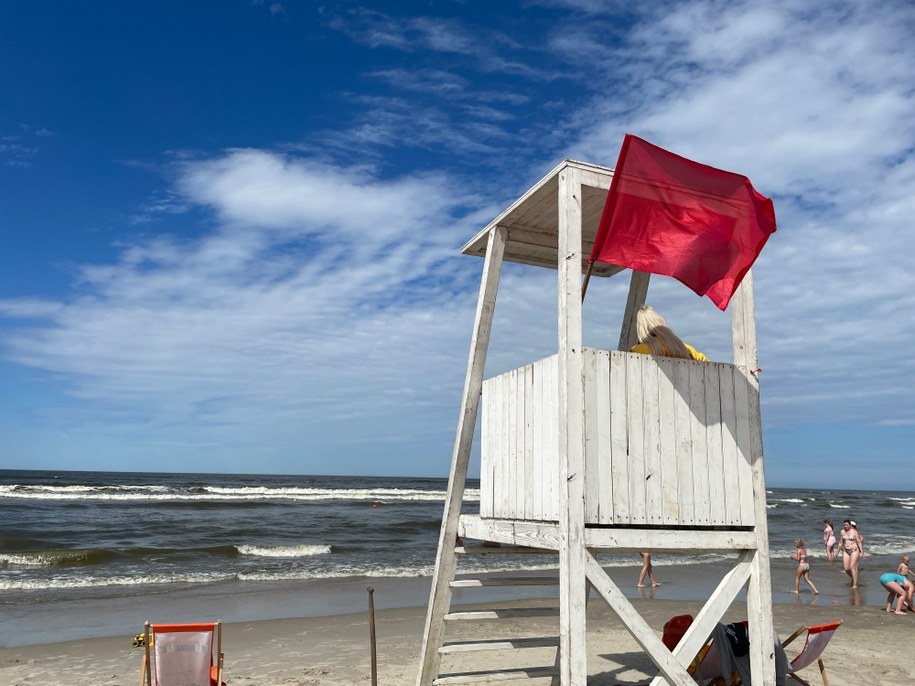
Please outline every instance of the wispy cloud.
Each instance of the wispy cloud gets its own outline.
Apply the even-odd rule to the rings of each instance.
[[[613,165],[623,133],[631,131],[687,156],[749,175],[761,192],[774,196],[780,226],[755,269],[765,421],[779,427],[846,421],[904,427],[915,421],[915,394],[905,381],[914,371],[915,330],[905,314],[915,305],[915,277],[908,243],[915,206],[915,75],[915,10],[903,2],[807,4],[794,0],[764,4],[700,2],[629,6],[577,0],[555,0],[541,34],[531,29],[523,46],[504,25],[482,30],[466,18],[395,17],[367,9],[340,10],[328,21],[374,59],[358,69],[366,88],[333,95],[340,100],[340,121],[274,149],[245,148],[170,156],[162,175],[174,181],[141,208],[145,234],[119,246],[117,260],[83,265],[68,297],[0,300],[3,319],[19,322],[4,331],[5,357],[63,380],[69,393],[98,412],[58,408],[35,419],[68,429],[91,422],[192,444],[265,445],[288,451],[305,438],[313,449],[341,450],[379,437],[415,452],[449,443],[464,364],[480,263],[455,255],[458,246],[564,156]],[[555,350],[555,272],[509,268],[503,276],[488,372],[501,371]],[[729,356],[728,316],[674,284],[657,279],[649,296],[686,338],[718,359]],[[616,279],[593,286],[586,305],[586,343],[613,348],[627,283]],[[196,224],[190,237],[162,218],[180,211]]]
[[[424,416],[441,411],[433,400],[441,390],[441,370],[461,349],[452,332],[456,321],[467,320],[472,308],[453,291],[474,278],[452,260],[453,249],[469,230],[463,207],[472,199],[461,196],[444,176],[419,175],[383,180],[364,169],[340,169],[263,151],[238,150],[184,165],[176,185],[189,203],[210,208],[220,220],[218,230],[195,241],[165,235],[126,246],[117,262],[83,267],[79,296],[64,302],[21,300],[0,302],[0,309],[8,316],[36,318],[34,323],[7,337],[7,355],[17,362],[67,377],[73,396],[111,408],[141,408],[140,413],[104,414],[107,422],[118,416],[149,429],[194,420],[199,427],[220,427],[222,440],[255,442],[273,431],[279,440],[291,421],[316,434],[345,432],[334,439],[346,443],[345,423],[354,418],[381,426],[403,412]],[[461,377],[457,369],[444,383],[453,384]],[[66,414],[53,419],[66,424]]]

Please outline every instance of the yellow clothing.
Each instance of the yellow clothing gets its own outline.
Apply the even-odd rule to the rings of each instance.
[[[688,344],[683,343],[690,353],[693,360],[707,362],[710,360],[705,355]],[[651,351],[648,345],[644,343],[638,343],[631,348],[629,352],[644,354],[651,354]]]

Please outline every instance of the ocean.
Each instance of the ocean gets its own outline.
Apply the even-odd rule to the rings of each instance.
[[[378,606],[420,606],[426,604],[447,482],[443,479],[418,478],[22,471],[0,470],[0,647],[118,632],[122,622],[140,623],[151,613],[169,611],[168,621],[183,621],[173,613],[216,611],[224,621],[356,611],[363,606],[367,585],[385,591]],[[803,600],[837,604],[880,604],[885,596],[876,580],[880,573],[894,569],[901,554],[915,551],[915,492],[798,489],[770,489],[767,498],[775,602],[798,602],[792,594],[794,539],[805,538],[811,554],[812,576],[822,596]],[[656,574],[665,584],[652,593],[668,598],[704,597],[709,588],[701,581],[726,564],[726,555],[706,553],[669,555],[655,554]],[[840,563],[826,563],[822,542],[822,520],[831,518],[838,532],[843,518],[855,519],[865,539],[866,558],[861,565],[862,593],[850,594]],[[532,569],[551,565],[538,556],[500,556],[494,561],[481,561],[461,567],[464,572]],[[603,554],[600,563],[634,579],[624,590],[632,594],[639,561],[630,554]],[[464,506],[469,512],[478,507],[478,483],[470,479]],[[80,621],[60,624],[61,614]]]

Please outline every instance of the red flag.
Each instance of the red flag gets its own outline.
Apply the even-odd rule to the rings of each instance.
[[[665,150],[628,133],[624,139],[590,259],[648,272],[675,277],[699,295],[707,295],[721,310],[725,310],[732,296],[776,227],[774,208],[771,200],[758,193],[745,176],[697,163]]]

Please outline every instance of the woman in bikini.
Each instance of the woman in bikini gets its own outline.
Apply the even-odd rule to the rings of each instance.
[[[834,532],[832,521],[827,519],[824,522],[824,526],[823,537],[828,561],[834,561],[836,557],[836,549],[837,541]]]
[[[858,565],[859,559],[863,551],[861,537],[856,528],[852,526],[851,520],[846,519],[843,523],[843,528],[841,534],[841,545],[843,552],[843,567],[845,572],[851,579],[851,588],[857,588],[858,576]]]
[[[795,544],[796,548],[795,552],[791,557],[798,562],[796,570],[794,593],[799,594],[799,582],[802,577],[810,587],[814,594],[818,594],[818,591],[810,579],[809,572],[809,568],[808,556],[803,539],[796,539]]]

